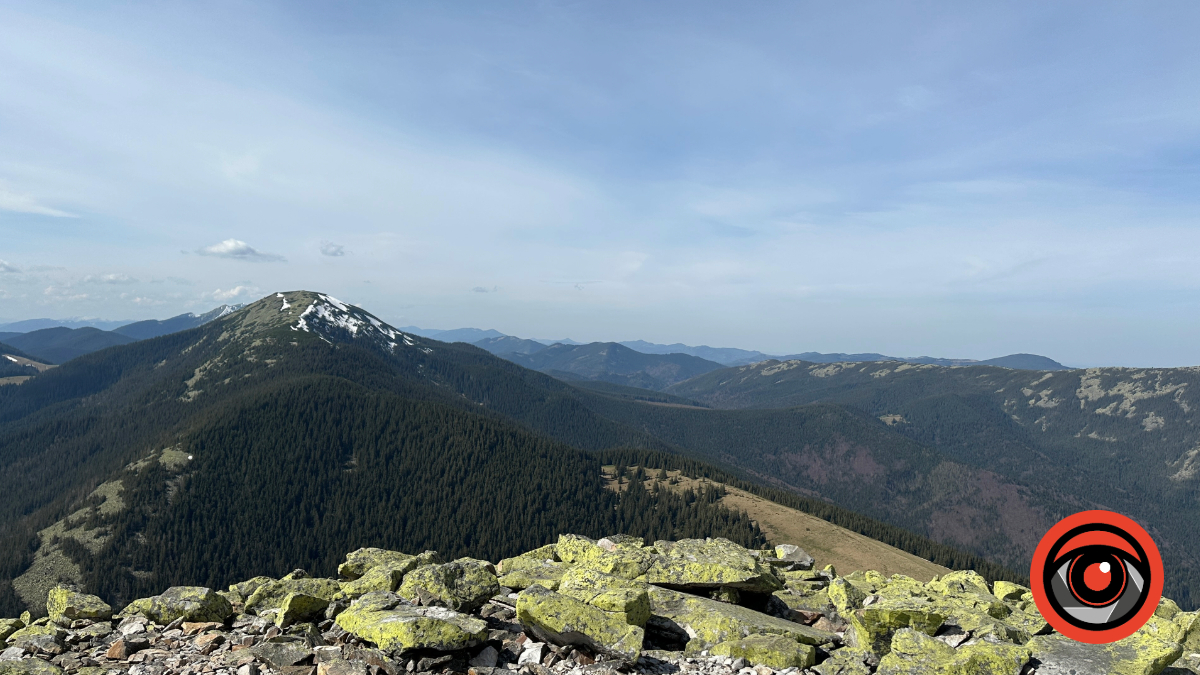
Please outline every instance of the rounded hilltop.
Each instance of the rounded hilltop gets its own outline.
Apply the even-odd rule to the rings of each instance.
[[[298,569],[280,579],[259,576],[219,590],[175,586],[156,596],[137,599],[118,612],[98,598],[64,586],[50,592],[45,618],[0,619],[0,636],[9,646],[0,656],[0,674],[171,675],[397,675],[428,672],[479,675],[593,675],[623,673],[879,675],[1028,675],[1036,673],[1160,673],[1170,664],[1174,673],[1200,672],[1200,616],[1164,599],[1148,624],[1128,639],[1108,645],[1083,645],[1055,633],[1039,614],[1028,588],[1003,580],[992,584],[973,571],[952,571],[924,583],[902,575],[856,572],[843,576],[791,545],[752,551],[721,538],[647,542],[620,534],[597,540],[568,533],[553,543],[497,563],[467,558],[446,561],[434,551],[415,554],[366,547],[348,554],[335,579],[312,578]]]
[[[281,331],[291,331],[300,337],[306,334],[320,338],[332,343],[352,341],[366,343],[392,351],[399,347],[415,347],[419,338],[404,333],[390,326],[362,308],[342,302],[326,294],[303,290],[273,293],[219,319],[226,331],[221,338],[243,338]]]

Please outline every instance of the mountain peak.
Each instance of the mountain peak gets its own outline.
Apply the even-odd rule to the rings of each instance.
[[[303,290],[274,293],[235,312],[230,313],[220,319],[228,324],[227,332],[239,337],[266,331],[283,329],[311,334],[331,343],[366,342],[392,353],[398,346],[417,347],[414,338],[390,326],[362,308],[346,303],[326,294]]]

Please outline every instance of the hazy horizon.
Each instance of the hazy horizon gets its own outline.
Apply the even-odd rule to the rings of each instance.
[[[1042,354],[1068,365],[1177,366],[1200,364],[1200,194],[1195,189],[1200,153],[1200,47],[1191,34],[1200,10],[1194,3],[1009,5],[761,3],[750,10],[715,3],[359,4],[215,2],[199,6],[130,3],[116,6],[17,1],[0,8],[0,314],[10,320],[42,318],[160,319],[300,287],[329,293],[399,326],[493,328],[507,334],[735,347],[779,355],[811,351],[984,359],[1019,352]]]

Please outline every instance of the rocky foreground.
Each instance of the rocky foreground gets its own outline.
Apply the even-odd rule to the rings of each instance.
[[[815,571],[813,559],[792,545],[754,552],[722,539],[645,542],[622,534],[597,541],[566,534],[556,543],[496,564],[468,558],[446,563],[434,552],[411,555],[374,548],[350,552],[336,579],[310,578],[300,569],[279,580],[260,576],[220,590],[174,586],[158,596],[136,600],[116,614],[101,599],[61,586],[50,593],[44,618],[0,619],[0,637],[9,646],[0,655],[0,675],[235,675],[400,675],[425,672],[488,675],[726,674],[847,675],[886,674],[999,675],[1200,673],[1200,617],[1164,599],[1151,621],[1133,637],[1111,645],[1082,645],[1054,633],[1037,612],[1028,589],[1005,581],[989,585],[974,572],[952,572],[928,583],[870,572],[838,576],[831,567]]]

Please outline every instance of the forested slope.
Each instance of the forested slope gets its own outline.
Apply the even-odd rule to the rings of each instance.
[[[1019,371],[993,367],[948,367],[886,363],[815,364],[796,361],[771,361],[715,371],[670,388],[669,392],[719,408],[770,409],[821,403],[848,406],[885,422],[892,430],[962,464],[994,474],[1029,495],[1028,504],[1051,519],[1091,507],[1123,512],[1142,522],[1154,536],[1168,561],[1168,594],[1192,604],[1192,589],[1200,587],[1200,442],[1200,370],[1193,368],[1140,369],[1101,368],[1046,372]]]
[[[754,544],[763,535],[743,517],[722,510],[710,499],[627,493],[618,498],[600,491],[600,466],[585,452],[617,447],[687,454],[726,464],[743,475],[867,509],[871,515],[943,542],[965,541],[976,551],[998,551],[989,537],[962,537],[966,524],[939,519],[938,504],[957,505],[988,476],[944,459],[867,416],[839,409],[728,412],[694,409],[656,393],[649,404],[629,389],[583,390],[506,361],[470,345],[442,343],[398,331],[360,309],[313,292],[275,294],[199,328],[82,356],[15,387],[0,388],[0,552],[0,606],[14,608],[56,578],[79,580],[115,598],[168,583],[213,583],[303,559],[315,571],[333,563],[329,555],[372,542],[410,550],[426,547],[494,558],[567,530],[599,535],[618,530],[649,536],[722,536]],[[991,527],[994,511],[981,511],[973,520]]]

